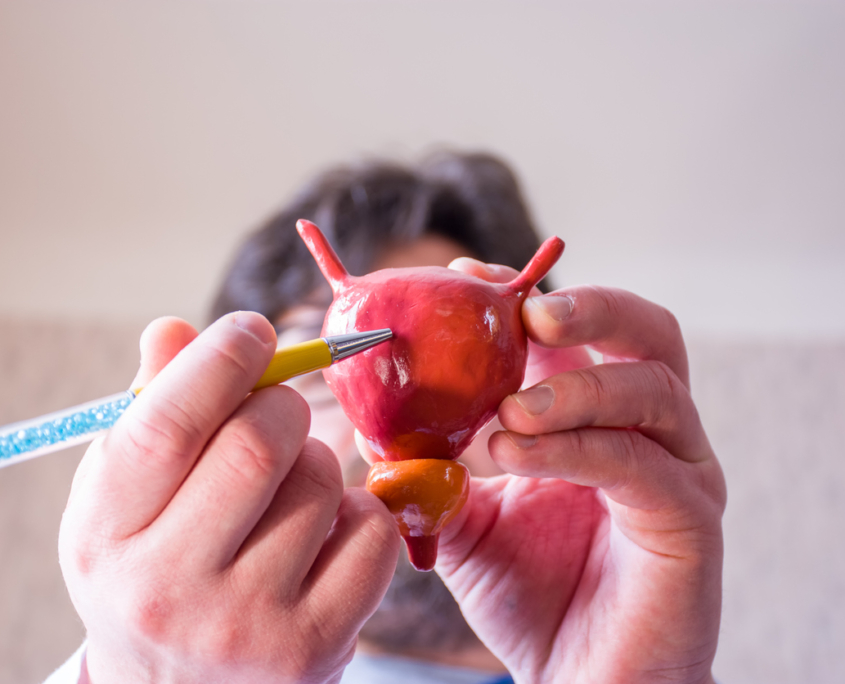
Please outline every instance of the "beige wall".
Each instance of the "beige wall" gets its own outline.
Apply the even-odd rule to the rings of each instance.
[[[802,335],[845,333],[841,292],[845,291],[845,65],[845,7],[840,3],[672,3],[444,2],[365,0],[298,2],[234,1],[60,2],[0,0],[0,313],[140,318],[175,313],[200,323],[219,274],[237,237],[280,204],[304,178],[327,163],[376,153],[411,158],[435,143],[490,148],[512,160],[522,175],[543,230],[560,234],[569,244],[557,277],[562,284],[586,281],[623,285],[671,307],[689,331]]]

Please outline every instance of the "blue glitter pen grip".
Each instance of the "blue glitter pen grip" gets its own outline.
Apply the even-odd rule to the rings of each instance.
[[[32,458],[92,440],[109,429],[118,419],[137,395],[129,390],[120,393],[36,418],[7,425],[0,428],[0,468]]]

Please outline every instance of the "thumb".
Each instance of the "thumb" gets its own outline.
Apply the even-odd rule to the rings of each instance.
[[[140,367],[130,387],[136,389],[144,387],[185,347],[197,337],[198,333],[195,328],[185,321],[175,317],[162,317],[151,322],[142,333],[139,344],[141,356]]]

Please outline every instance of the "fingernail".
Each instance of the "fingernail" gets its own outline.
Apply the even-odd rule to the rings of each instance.
[[[527,299],[525,305],[534,308],[538,310],[555,321],[560,322],[566,319],[571,313],[573,306],[573,301],[569,296],[560,294],[552,294],[548,295],[531,297]]]
[[[507,431],[506,433],[508,437],[518,449],[526,449],[531,447],[537,443],[538,439],[537,435],[526,435],[519,433]]]
[[[555,396],[554,390],[548,386],[538,386],[512,395],[523,410],[531,415],[539,415],[548,409],[553,403]]]
[[[272,327],[264,317],[258,313],[247,311],[239,311],[233,315],[233,321],[236,326],[252,335],[264,344],[268,346],[273,345],[275,348],[276,342],[276,337],[275,332]]]

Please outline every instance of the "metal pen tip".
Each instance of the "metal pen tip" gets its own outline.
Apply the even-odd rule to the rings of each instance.
[[[331,353],[333,362],[343,359],[363,351],[389,339],[393,336],[392,331],[388,328],[383,329],[340,335],[329,336],[322,338],[328,345]]]

